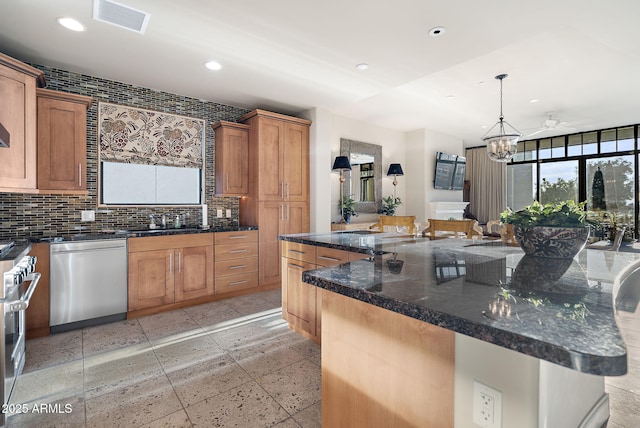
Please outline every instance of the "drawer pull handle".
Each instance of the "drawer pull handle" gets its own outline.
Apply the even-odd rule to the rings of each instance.
[[[236,266],[230,266],[229,268],[230,270],[235,269],[240,269],[248,267],[245,265],[238,265]]]
[[[293,263],[289,263],[287,264],[291,267],[295,267],[301,269],[305,269],[304,266],[298,265]]]
[[[248,237],[245,235],[238,235],[236,236],[230,236],[229,239],[244,239]]]
[[[332,261],[341,261],[340,259],[336,258],[329,257],[325,256],[318,256],[319,259],[322,259]]]
[[[232,282],[228,284],[230,286],[243,284],[247,282],[247,280],[241,280],[243,281],[238,281]]]
[[[241,249],[239,250],[232,250],[228,252],[230,253],[241,253],[249,251],[246,249]]]
[[[305,251],[304,251],[289,249],[288,251],[293,253],[300,254],[305,254]]]

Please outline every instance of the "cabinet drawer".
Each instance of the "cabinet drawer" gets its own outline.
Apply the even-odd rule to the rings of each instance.
[[[251,257],[249,258],[232,259],[215,262],[215,274],[216,278],[231,275],[237,275],[252,272],[258,272],[258,257]]]
[[[215,232],[215,244],[232,244],[246,242],[258,242],[258,231],[235,231],[233,232]]]
[[[221,245],[215,245],[215,261],[219,261],[233,259],[244,258],[257,257],[258,253],[258,242],[247,242],[245,243],[237,243]]]
[[[320,266],[330,266],[345,263],[349,261],[352,253],[346,251],[330,248],[320,247],[316,247],[316,264]]]
[[[285,257],[297,260],[299,260],[311,263],[316,263],[316,247],[309,245],[286,241],[282,241],[282,257]]]
[[[217,294],[256,287],[258,286],[258,271],[250,272],[238,275],[233,275],[216,278],[215,283],[215,293]]]

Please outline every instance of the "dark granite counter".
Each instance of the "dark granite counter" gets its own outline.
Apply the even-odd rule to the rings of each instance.
[[[640,254],[584,250],[572,261],[563,261],[526,257],[519,247],[505,245],[498,241],[475,241],[464,239],[446,239],[432,241],[422,238],[401,237],[387,233],[362,235],[354,233],[334,233],[330,234],[302,234],[281,236],[281,240],[331,247],[375,255],[372,259],[347,263],[336,267],[313,270],[303,273],[303,281],[328,290],[518,352],[590,374],[605,376],[624,375],[627,370],[626,348],[616,324],[613,297],[629,275],[640,266]]]
[[[238,227],[221,227],[205,229],[198,227],[170,228],[162,229],[121,230],[104,230],[97,233],[81,233],[68,235],[50,236],[45,237],[39,236],[28,237],[28,240],[32,242],[64,242],[109,239],[116,239],[157,236],[164,236],[186,234],[225,232],[258,230],[257,226],[242,226]]]

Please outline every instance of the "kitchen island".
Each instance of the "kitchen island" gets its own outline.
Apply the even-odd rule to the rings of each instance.
[[[640,261],[640,255],[584,249],[573,261],[539,260],[525,256],[519,248],[494,241],[451,239],[431,241],[389,234],[334,233],[281,236],[282,241],[370,254],[372,258],[304,272],[301,280],[320,288],[322,307],[323,424],[339,426],[349,420],[349,426],[495,426],[535,427],[540,426],[596,426],[608,417],[608,399],[604,389],[604,377],[626,374],[626,348],[616,325],[613,299],[621,288],[628,286]],[[497,395],[487,421],[474,414],[474,398],[482,394]]]

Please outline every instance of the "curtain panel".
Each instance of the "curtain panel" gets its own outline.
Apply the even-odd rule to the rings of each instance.
[[[506,209],[506,163],[493,161],[488,158],[486,147],[466,149],[467,166],[466,169],[466,178],[470,184],[470,210],[478,219],[479,223],[486,223],[492,220],[498,220],[500,213]]]
[[[181,167],[202,168],[202,154],[204,138],[205,121],[184,116],[124,106],[99,101],[98,110],[98,132],[100,161]]]

